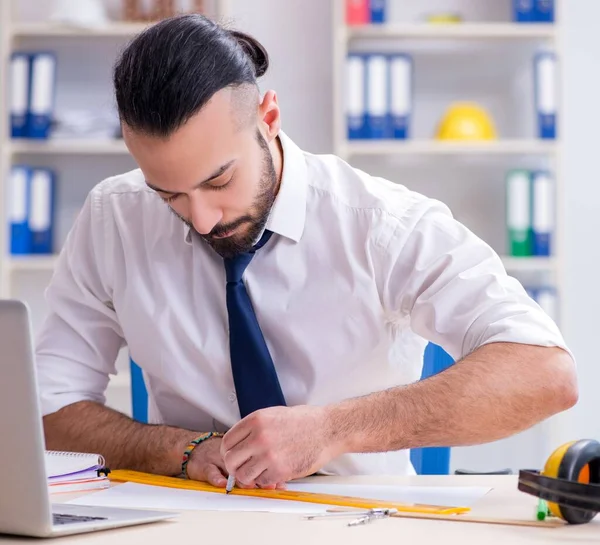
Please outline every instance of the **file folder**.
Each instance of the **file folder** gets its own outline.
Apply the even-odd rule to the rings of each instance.
[[[538,137],[542,139],[556,139],[557,105],[558,100],[557,93],[557,61],[555,52],[539,52],[535,57],[535,104],[537,112]]]
[[[534,11],[534,19],[536,22],[549,23],[554,22],[554,0],[535,0]]]
[[[533,22],[535,17],[534,0],[513,0],[513,17],[514,21],[522,23],[529,23]]]
[[[532,241],[533,245],[532,254],[538,256],[551,256],[551,248],[552,234],[554,227],[554,211],[553,202],[554,184],[549,173],[541,171],[533,173],[532,187],[533,201],[532,227],[533,233]]]
[[[30,82],[30,60],[29,55],[22,53],[15,53],[11,56],[10,67],[10,112],[11,138],[25,138],[27,135],[27,118],[29,98]]]
[[[28,222],[29,190],[31,171],[28,167],[19,165],[14,165],[11,169],[8,181],[8,195],[7,204],[8,208],[7,213],[9,223],[10,253],[13,255],[22,255],[29,254],[31,249],[31,240]]]
[[[30,186],[29,228],[31,233],[31,253],[36,254],[53,254],[53,243],[54,206],[55,178],[53,173],[50,169],[36,168],[32,170]]]
[[[28,137],[36,139],[46,139],[49,135],[53,115],[55,91],[56,67],[56,59],[54,54],[45,52],[32,55],[31,60],[31,87],[28,116]]]
[[[370,22],[374,24],[381,24],[386,22],[387,16],[387,0],[370,0]]]
[[[370,139],[383,139],[389,136],[388,123],[389,102],[388,98],[389,62],[386,54],[368,54],[366,62],[367,94],[366,131],[366,137]]]
[[[410,135],[410,129],[412,105],[412,95],[413,67],[411,57],[405,54],[394,54],[390,56],[390,83],[389,87],[390,93],[390,117],[389,124],[391,128],[391,136],[396,139],[407,139]]]
[[[539,286],[536,290],[536,302],[553,321],[558,322],[559,318],[558,297],[556,288],[552,286]]]
[[[369,0],[346,0],[346,20],[347,24],[352,26],[359,25],[363,25],[368,23],[370,18],[370,11]]]
[[[511,170],[507,175],[506,186],[507,228],[508,236],[509,255],[514,256],[531,256],[531,225],[531,176],[527,170]]]
[[[366,137],[366,75],[365,56],[358,54],[351,54],[347,56],[346,67],[346,108],[347,130],[349,139],[361,139]]]

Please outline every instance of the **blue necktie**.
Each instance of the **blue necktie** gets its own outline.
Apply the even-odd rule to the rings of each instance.
[[[274,365],[260,328],[242,278],[244,272],[258,250],[268,241],[272,233],[266,230],[260,241],[249,251],[224,260],[226,275],[226,298],[229,320],[230,350],[231,364],[239,409],[242,418],[257,410],[273,406],[286,405]]]

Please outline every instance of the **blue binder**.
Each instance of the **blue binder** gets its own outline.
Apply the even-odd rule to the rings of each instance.
[[[30,58],[28,54],[16,52],[12,54],[10,65],[10,114],[11,138],[25,138],[27,135],[27,119],[30,85]]]
[[[376,24],[381,24],[386,22],[387,16],[387,0],[370,0],[370,22]]]
[[[29,97],[27,129],[27,137],[35,139],[46,139],[49,135],[53,116],[55,97],[56,73],[56,58],[54,54],[49,52],[42,52],[31,55],[31,85]]]
[[[389,72],[390,83],[389,81],[390,104],[389,123],[392,138],[397,139],[407,139],[410,135],[410,130],[413,92],[413,67],[412,58],[408,55],[399,53],[390,55],[389,60],[390,65]]]
[[[538,137],[542,139],[556,139],[557,107],[557,62],[556,53],[549,51],[539,53],[534,57],[535,79],[535,104],[537,115]]]
[[[29,207],[29,227],[31,239],[31,254],[53,254],[53,248],[55,176],[52,170],[44,168],[33,168],[31,174],[29,194],[30,192]]]
[[[552,253],[551,245],[554,226],[554,184],[549,172],[543,171],[535,171],[532,177],[532,219],[533,249],[532,254],[536,256],[550,256]]]
[[[10,244],[10,253],[13,255],[25,255],[30,253],[31,249],[31,239],[28,221],[28,213],[30,197],[30,190],[31,168],[20,165],[14,165],[11,170],[8,183],[8,212]]]
[[[513,0],[513,18],[515,22],[524,23],[530,23],[534,21],[535,17],[534,2],[536,0]]]
[[[554,22],[554,0],[535,0],[534,11],[534,19],[536,22],[549,23]]]
[[[366,81],[367,91],[366,95],[367,101],[366,124],[366,138],[371,139],[384,139],[390,136],[390,131],[388,122],[389,118],[389,67],[388,56],[385,54],[371,53],[366,56]]]
[[[558,323],[560,319],[560,313],[558,295],[556,287],[544,284],[537,287],[535,300],[545,313],[556,323]]]
[[[364,55],[352,53],[348,55],[346,62],[346,109],[347,135],[349,139],[361,139],[366,138],[366,60]]]

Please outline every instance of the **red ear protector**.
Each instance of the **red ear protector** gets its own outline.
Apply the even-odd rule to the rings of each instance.
[[[523,492],[546,500],[551,514],[571,524],[582,524],[591,521],[600,511],[600,443],[594,440],[585,439],[568,443],[555,450],[548,459],[542,472],[526,470],[519,471],[518,489]]]

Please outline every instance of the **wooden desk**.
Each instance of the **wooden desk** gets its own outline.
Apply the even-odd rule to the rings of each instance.
[[[53,539],[51,544],[88,545],[179,545],[203,545],[207,543],[223,545],[243,545],[260,544],[313,545],[323,543],[334,545],[376,545],[426,544],[455,545],[536,544],[543,545],[600,543],[600,515],[587,525],[565,527],[553,529],[489,525],[461,522],[418,520],[401,518],[378,520],[364,526],[346,527],[348,520],[304,520],[300,515],[256,513],[208,512],[186,511],[173,520],[146,525]],[[536,499],[517,490],[517,476],[419,476],[402,478],[363,477],[343,478],[321,477],[313,478],[311,482],[326,482],[443,486],[490,486],[494,489],[472,508],[472,515],[511,517],[534,516]],[[0,544],[20,544],[30,541],[41,542],[33,539],[0,537]]]

